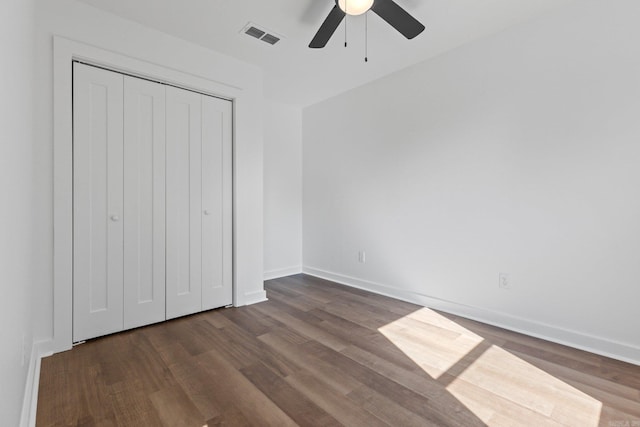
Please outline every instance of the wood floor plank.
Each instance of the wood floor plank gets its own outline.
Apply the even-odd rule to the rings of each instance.
[[[297,293],[289,294],[289,295],[285,293],[272,288],[269,293],[272,299],[276,299],[279,301],[286,301],[286,304],[297,310],[304,312],[307,312],[317,308],[318,304],[312,300],[308,298],[306,298],[302,295]]]
[[[388,424],[392,426],[415,427],[441,427],[439,425],[424,419],[418,415],[393,401],[384,395],[372,390],[365,386],[361,386],[348,394],[348,398],[369,412],[380,418]]]
[[[388,426],[388,424],[354,403],[336,390],[306,371],[300,371],[294,375],[286,377],[286,380],[291,386],[329,413],[345,426],[380,427]]]
[[[333,298],[332,294],[321,287],[309,286],[304,281],[301,281],[294,277],[285,277],[280,280],[276,281],[270,285],[272,288],[283,292],[296,292],[300,296],[313,301],[317,304],[325,304],[331,302]]]
[[[297,424],[267,396],[253,385],[242,373],[234,368],[224,357],[214,350],[197,356],[197,363],[217,378],[216,382],[219,386],[211,397],[222,406],[237,406],[252,425],[260,426],[261,425],[278,427],[293,426]]]
[[[623,412],[611,407],[607,405],[603,405],[600,415],[599,427],[608,427],[621,425],[626,426],[627,422],[631,427],[635,424],[640,424],[640,419],[636,417]]]
[[[219,329],[229,326],[234,324],[228,317],[223,314],[228,310],[226,309],[222,310],[213,310],[199,314],[201,318],[215,327]]]
[[[285,324],[291,329],[300,334],[338,351],[344,349],[349,345],[348,341],[326,332],[313,324],[310,324],[293,316],[289,313],[283,312],[271,306],[263,305],[257,308],[257,309],[269,316],[276,319]]]
[[[300,425],[311,426],[328,426],[340,424],[336,419],[305,396],[301,394],[281,377],[276,374],[263,364],[259,362],[255,364],[241,369],[241,372],[260,390],[266,395],[291,418]]]
[[[224,411],[219,402],[212,398],[216,392],[218,378],[195,363],[189,362],[190,363],[173,364],[170,368],[177,382],[189,397],[192,403],[197,407],[198,411],[202,415],[204,419],[213,419],[221,416]]]
[[[230,320],[230,325],[227,327],[236,327],[241,329],[252,335],[257,336],[268,332],[272,328],[276,326],[276,322],[272,320],[268,317],[260,314],[258,311],[249,309],[243,309],[231,308],[222,312],[224,316]]]
[[[548,344],[544,346],[537,346],[530,342],[527,344],[520,343],[508,340],[503,347],[507,350],[511,350],[526,354],[535,355],[539,358],[581,371],[595,374],[620,384],[635,388],[640,388],[640,375],[633,373],[632,365],[622,365],[616,361],[605,360],[600,356],[591,363],[584,360],[593,360],[589,355],[581,354],[586,352],[577,351],[560,345],[549,346]]]
[[[381,327],[397,319],[394,315],[388,314],[383,317],[378,313],[376,313],[358,304],[341,301],[334,301],[329,304],[325,304],[321,309],[327,312],[343,318],[373,331],[377,331]]]
[[[640,390],[604,378],[593,376],[566,366],[561,366],[553,362],[539,358],[533,355],[519,352],[511,350],[510,352],[536,366],[553,376],[578,388],[586,391],[595,398],[601,401],[614,405],[626,406],[626,404],[633,404],[632,412],[636,412],[640,410]],[[640,418],[640,413],[638,413],[638,418]]]
[[[317,315],[325,320],[318,325],[319,328],[343,340],[359,347],[363,349],[377,354],[383,358],[399,366],[409,369],[415,368],[415,364],[399,349],[390,343],[385,337],[381,336],[379,332],[374,332],[368,329],[332,314],[319,311]]]
[[[67,351],[42,360],[36,426],[305,426],[309,425],[384,426],[489,426],[493,427],[640,426],[640,367],[375,294],[302,274],[264,282],[269,301],[246,307],[210,311],[93,340]]]
[[[148,394],[139,389],[133,388],[126,382],[124,383],[116,383],[109,387],[110,391],[111,402],[114,412],[116,421],[115,425],[122,426],[158,426],[162,425],[162,421],[158,412],[150,399]]]
[[[178,387],[170,387],[152,393],[149,397],[153,404],[164,427],[183,427],[202,426],[206,420],[186,394],[182,388]]]
[[[561,424],[544,415],[523,406],[516,404],[505,398],[484,389],[472,383],[455,378],[450,383],[448,389],[453,395],[467,406],[471,408],[481,421],[489,425],[504,426],[523,426],[528,424],[532,426],[547,427],[559,427]]]
[[[250,333],[236,324],[232,324],[216,331],[213,331],[199,323],[195,325],[194,329],[204,337],[208,337],[213,346],[226,355],[228,355],[227,359],[233,364],[236,369],[241,369],[259,362],[263,363],[279,374],[285,376],[296,372],[296,367],[291,365],[288,360],[282,357],[277,353],[267,351],[266,345],[257,339]]]
[[[117,365],[119,382],[122,382],[134,375],[137,376],[141,387],[147,392],[157,390],[175,385],[175,380],[172,376],[170,371],[163,361],[160,355],[149,339],[141,330],[136,333],[127,332],[113,337],[114,338],[118,337],[122,340],[114,344],[121,346],[122,350],[113,357],[108,359],[112,363],[109,363],[112,369]]]
[[[54,358],[50,357],[42,360],[41,369],[42,374],[40,381],[38,397],[39,404],[39,408],[46,408],[38,411],[44,414],[37,417],[37,425],[45,427],[59,425],[74,425],[77,421],[79,415],[80,405],[77,403],[80,398],[80,393],[75,387],[75,383],[72,370],[68,366],[75,361],[72,356]],[[59,392],[60,389],[65,392]]]
[[[196,356],[200,354],[205,353],[210,350],[210,346],[206,341],[202,340],[200,334],[194,331],[193,326],[194,323],[199,323],[203,321],[199,316],[190,316],[185,318],[174,319],[174,321],[168,322],[166,326],[169,333],[174,337],[179,336],[181,346],[184,347],[191,356]]]
[[[259,339],[267,344],[272,350],[280,353],[292,362],[312,373],[333,388],[337,389],[340,393],[345,395],[355,389],[361,386],[362,384],[349,375],[345,375],[335,367],[316,356],[315,352],[304,344],[294,344],[276,330],[264,335],[260,336]],[[319,347],[321,345],[316,343]]]
[[[297,308],[295,304],[291,305],[291,299],[289,298],[280,299],[276,298],[272,298],[268,304],[257,305],[255,309],[259,310],[265,308],[265,306],[278,311],[278,312],[285,313],[301,321],[311,325],[321,322],[322,320],[309,311],[308,308],[302,309]]]
[[[453,426],[464,425],[468,426],[481,425],[473,414],[464,411],[462,405],[453,403],[455,411],[450,413],[451,405],[443,405],[426,398],[396,382],[368,368],[345,356],[328,348],[323,348],[316,351],[318,357],[335,367],[345,375],[349,375],[370,389],[384,396],[417,415],[430,422],[443,426],[449,425]],[[441,396],[439,400],[444,401],[447,397]],[[315,344],[311,341],[307,346]]]
[[[147,338],[162,361],[163,365],[169,367],[176,363],[182,363],[191,359],[191,356],[184,347],[180,341],[175,339],[175,336],[170,333],[164,324],[154,325],[141,329],[141,331]]]
[[[406,328],[398,329],[394,327],[388,328],[386,327],[380,330],[384,335],[386,339],[401,349],[404,354],[414,363],[431,375],[432,377],[437,378],[453,366],[467,360],[466,356],[482,343],[482,339],[459,337],[451,339],[440,338],[425,334],[421,336],[414,333],[409,333]],[[468,363],[473,363],[470,359]]]
[[[414,369],[408,370],[400,366],[394,364],[373,353],[367,351],[357,346],[350,346],[342,351],[341,353],[362,365],[382,375],[423,396],[428,399],[436,399],[446,392],[444,386],[437,382],[431,380],[425,372],[420,369]]]
[[[206,426],[209,427],[248,427],[252,425],[242,412],[237,406],[233,405],[227,405],[224,409],[222,414],[218,416],[207,421]]]
[[[69,425],[102,423],[106,425],[115,425],[115,418],[112,403],[109,398],[109,389],[101,370],[101,365],[97,357],[97,347],[86,347],[63,353],[68,357],[56,361],[51,358],[42,360],[46,370],[48,360],[57,366],[57,375],[54,382],[45,381],[39,392],[39,396],[54,396],[54,404],[55,415],[38,421],[38,425]],[[60,393],[60,382],[64,387]]]

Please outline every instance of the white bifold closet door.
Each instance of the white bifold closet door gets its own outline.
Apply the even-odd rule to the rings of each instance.
[[[124,275],[123,279],[124,295],[124,329],[129,329],[165,320],[165,88],[160,84],[124,75]]]
[[[232,111],[231,102],[85,65],[74,63],[74,237],[73,340],[79,341],[184,315],[232,304],[232,170]]]
[[[202,311],[232,304],[232,173],[232,102],[202,95],[202,103],[203,124],[202,129],[202,182],[207,184],[202,187],[202,207],[203,211],[202,236]]]
[[[124,238],[123,205],[123,76],[118,74],[91,67],[74,65],[74,111],[73,178],[74,203],[73,208],[73,282],[73,340],[78,341],[123,330],[123,242]]]
[[[232,303],[231,276],[231,131],[231,102],[172,87],[167,87],[167,226],[167,296],[166,313],[168,319]]]

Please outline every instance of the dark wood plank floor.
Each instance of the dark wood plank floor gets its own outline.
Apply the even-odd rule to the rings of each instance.
[[[37,426],[268,426],[518,426],[575,426],[640,427],[640,367],[569,348],[304,275],[265,282],[269,301],[247,307],[216,310],[98,339],[42,360],[37,419]]]

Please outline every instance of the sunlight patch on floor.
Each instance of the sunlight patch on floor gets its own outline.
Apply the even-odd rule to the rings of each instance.
[[[508,425],[558,425],[587,427],[599,425],[602,406],[601,402],[497,346],[491,346],[446,388],[449,392],[474,413],[482,409],[489,417],[482,420],[489,426]]]
[[[431,310],[424,308],[379,328],[380,332],[427,373],[443,385],[447,391],[488,426],[569,426],[592,427],[598,426],[602,409],[601,402],[496,345],[491,345],[480,336]]]
[[[386,338],[399,348],[415,363],[431,376],[436,379],[449,370],[482,342],[483,338],[470,331],[441,315],[427,308],[423,308],[392,322],[378,329]],[[428,347],[429,351],[425,351]]]

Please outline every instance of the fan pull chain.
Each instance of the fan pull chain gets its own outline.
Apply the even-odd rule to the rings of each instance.
[[[345,0],[345,20],[344,18],[345,24],[345,40],[344,45],[346,49],[347,46],[347,29],[348,13],[346,12],[348,9],[348,0]]]
[[[365,62],[368,62],[368,17],[369,13],[368,10],[365,14],[365,58]]]

